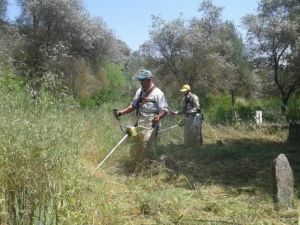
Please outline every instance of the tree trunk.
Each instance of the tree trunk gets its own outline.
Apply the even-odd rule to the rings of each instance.
[[[295,144],[300,144],[300,123],[290,122],[289,125],[288,139],[288,143]]]
[[[236,109],[236,100],[235,91],[233,90],[230,91],[231,96],[232,108],[233,116],[233,120],[235,123],[238,119],[238,117]]]
[[[281,96],[282,103],[281,110],[282,116],[283,114],[286,118],[288,122],[289,121],[288,114],[288,101],[290,96],[293,91],[291,88],[286,91],[284,88],[284,86],[280,84],[279,79],[279,58],[278,60],[276,56],[274,56],[274,79],[277,86],[280,92]]]
[[[293,92],[293,90],[291,89],[289,89],[286,95],[281,97],[282,101],[282,106],[281,111],[282,109],[282,113],[286,118],[287,122],[291,121],[290,120],[289,116],[288,103],[290,97]]]
[[[287,116],[288,110],[288,105],[287,107],[288,99],[289,98],[283,97],[281,98],[282,102],[281,113],[286,116]]]

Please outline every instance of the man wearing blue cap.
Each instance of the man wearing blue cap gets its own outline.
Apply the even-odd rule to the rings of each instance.
[[[136,167],[137,169],[145,158],[151,159],[155,151],[155,143],[158,132],[160,125],[160,120],[167,114],[168,110],[168,105],[165,97],[163,92],[153,84],[152,77],[152,73],[148,70],[140,70],[136,76],[136,78],[140,81],[141,87],[137,91],[131,103],[127,108],[120,110],[113,111],[116,116],[121,116],[125,114],[130,113],[136,110],[138,134],[137,139],[131,149],[131,156],[135,159]]]

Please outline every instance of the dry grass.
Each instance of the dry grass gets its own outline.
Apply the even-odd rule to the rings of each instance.
[[[173,171],[165,167],[159,162],[154,162],[146,167],[138,177],[129,176],[124,161],[128,161],[127,148],[124,144],[122,150],[111,159],[110,163],[98,172],[95,178],[102,182],[108,187],[112,202],[119,210],[117,224],[244,224],[272,224],[276,225],[291,224],[297,224],[299,217],[297,206],[298,202],[296,199],[294,209],[283,212],[276,211],[273,205],[271,167],[272,161],[281,151],[286,153],[294,170],[297,190],[299,189],[299,165],[300,157],[296,146],[285,145],[287,130],[271,130],[267,128],[242,125],[233,127],[227,126],[214,127],[204,124],[204,131],[205,144],[197,148],[185,148],[182,144],[181,132],[180,128],[163,136],[160,142],[160,154],[171,153],[180,165],[180,171]],[[87,167],[91,166],[87,161]]]

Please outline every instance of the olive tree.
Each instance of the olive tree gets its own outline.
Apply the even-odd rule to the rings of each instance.
[[[21,30],[28,38],[28,42],[39,50],[44,50],[46,54],[53,56],[59,53],[85,58],[89,60],[101,61],[108,53],[113,35],[106,26],[102,19],[91,19],[85,11],[81,0],[46,0],[19,0],[23,12],[18,20],[21,26]]]
[[[180,18],[174,20],[168,23],[167,23],[160,17],[156,17],[152,16],[152,29],[150,32],[150,40],[142,45],[141,48],[142,55],[148,58],[150,64],[153,63],[159,65],[163,67],[167,67],[173,74],[178,81],[182,80],[181,79],[181,69],[179,65],[183,59],[185,44],[185,30],[184,21]]]
[[[0,22],[2,18],[3,19],[5,15],[7,7],[7,1],[5,0],[0,0]]]
[[[85,9],[82,0],[18,0],[21,7],[21,14],[18,21],[20,32],[24,37],[24,41],[23,51],[16,52],[16,66],[22,74],[31,77],[45,78],[44,74],[50,72],[54,74],[60,79],[64,79],[73,88],[77,75],[81,71],[74,71],[74,65],[78,65],[78,67],[91,67],[90,71],[98,71],[101,64],[107,59],[116,58],[117,55],[128,54],[128,51],[122,42],[116,39],[114,35],[101,18],[91,18]]]
[[[267,63],[281,96],[282,104],[282,112],[286,115],[288,101],[291,95],[300,88],[300,76],[298,71],[296,68],[299,63],[298,52],[299,54],[299,45],[297,45],[297,39],[299,42],[299,9],[300,5],[299,1],[291,0],[286,1],[280,0],[262,0],[259,4],[258,13],[255,15],[247,15],[243,21],[248,30],[248,43],[254,59],[258,60],[262,60]]]
[[[231,47],[231,41],[226,33],[227,26],[221,19],[222,8],[214,6],[211,1],[203,1],[199,8],[200,18],[194,18],[187,22],[180,17],[174,20],[168,22],[159,17],[153,17],[152,27],[150,31],[150,40],[145,43],[141,47],[142,54],[146,59],[147,65],[159,69],[159,74],[164,76],[162,80],[168,85],[172,84],[173,79],[177,82],[177,86],[188,82],[198,94],[203,95],[214,89],[218,89],[218,80],[223,78],[219,76],[223,75],[225,70],[229,72],[231,65],[228,61],[228,51]]]
[[[6,21],[5,15],[7,10],[7,6],[8,2],[5,0],[0,0],[0,70],[9,65],[11,67],[12,67],[13,59],[13,52],[16,47],[20,44],[21,40],[21,38],[15,26],[11,25],[8,21]]]

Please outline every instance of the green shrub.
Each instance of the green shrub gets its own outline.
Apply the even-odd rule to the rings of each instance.
[[[281,113],[281,107],[282,103],[279,97],[270,97],[272,98],[255,99],[247,100],[238,98],[236,102],[236,107],[238,118],[240,122],[254,122],[255,114],[257,110],[261,110],[263,113],[263,122],[285,122],[285,117]],[[210,96],[205,102],[204,108],[205,120],[213,124],[219,124],[231,123],[234,121],[233,118],[232,105],[230,96],[226,95],[219,95],[217,96]],[[300,110],[299,104],[300,105],[298,97],[292,97],[289,102],[289,114],[291,118],[300,118],[299,108]]]
[[[253,100],[253,101],[246,100],[244,99],[238,98],[236,104],[238,117],[240,121],[245,122],[254,122],[255,114],[256,110],[261,110],[261,106],[260,106],[259,102]]]
[[[285,120],[284,117],[281,113],[281,102],[280,98],[276,97],[268,97],[270,98],[254,99],[242,101],[237,100],[237,110],[240,121],[247,122],[254,122],[255,115],[257,110],[262,110],[263,122],[269,122],[273,123],[278,122],[282,122]]]
[[[125,76],[120,67],[120,66],[117,65],[112,63],[107,62],[103,64],[103,68],[105,72],[106,76],[109,81],[109,87],[112,89],[116,89],[121,88],[125,86],[126,82]]]
[[[251,106],[243,105],[239,105],[238,103],[237,107],[238,117],[241,121],[246,121],[248,122],[253,121],[254,117],[254,112],[255,112]]]
[[[221,95],[217,96],[210,96],[206,102],[206,104],[203,110],[204,112],[205,120],[213,124],[224,123],[231,123],[232,121],[232,109],[230,97],[225,95]]]
[[[108,86],[102,89],[100,93],[97,96],[93,97],[93,98],[98,106],[102,103],[110,101],[114,101],[120,98],[124,93],[126,85],[127,85],[126,80],[125,74],[123,73],[121,69],[118,65],[106,62],[103,66],[106,76],[109,82]]]
[[[87,97],[85,98],[81,98],[79,99],[79,103],[82,108],[89,108],[94,107],[96,106],[96,102],[93,98]]]
[[[257,100],[255,100],[260,107],[259,109],[262,110],[263,122],[280,122],[284,119],[282,114],[281,113],[281,104],[282,106],[281,100],[277,97],[268,97],[270,98],[265,98]]]
[[[118,65],[106,62],[102,66],[106,79],[109,82],[103,87],[102,87],[98,94],[94,95],[95,96],[80,98],[79,101],[80,105],[84,108],[88,107],[92,107],[99,106],[106,102],[110,102],[118,100],[122,97],[124,97],[124,94],[126,90],[126,85],[128,85],[125,75],[122,71],[120,67]]]
[[[94,97],[93,98],[94,102],[95,100],[95,104],[99,106],[100,105],[105,102],[111,102],[116,100],[120,98],[121,93],[120,90],[114,89],[114,90],[109,88],[105,88],[101,90],[100,94]]]
[[[6,68],[2,71],[0,71],[0,79],[1,85],[7,90],[5,91],[14,92],[18,92],[23,91],[24,87],[26,83],[24,79],[23,78],[19,76],[15,76],[13,72],[8,68]]]

